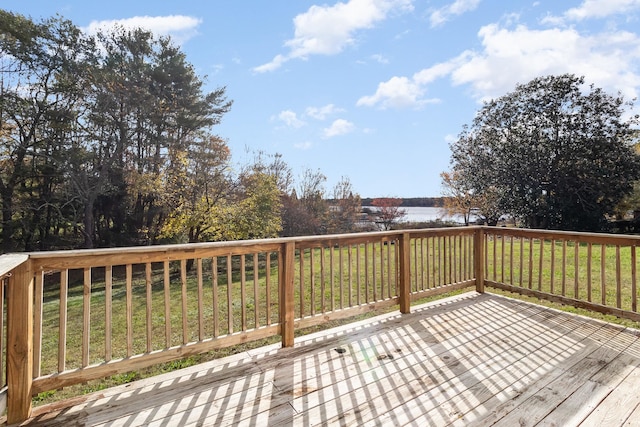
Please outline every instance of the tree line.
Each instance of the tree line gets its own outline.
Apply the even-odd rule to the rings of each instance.
[[[329,195],[325,187],[326,177],[319,171],[306,170],[298,180],[280,154],[254,153],[254,159],[241,167],[233,167],[228,142],[213,131],[232,106],[224,86],[207,93],[204,79],[199,77],[183,52],[167,37],[157,37],[147,30],[117,27],[92,36],[85,34],[70,21],[58,16],[36,22],[28,17],[0,10],[0,199],[1,209],[0,238],[2,251],[63,249],[255,238],[355,231],[361,203],[348,178],[342,178]]]

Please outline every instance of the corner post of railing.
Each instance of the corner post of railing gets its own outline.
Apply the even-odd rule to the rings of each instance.
[[[476,291],[480,293],[484,293],[485,285],[485,273],[484,268],[485,262],[484,257],[486,256],[484,248],[485,231],[483,227],[479,227],[475,230],[474,237],[474,269],[476,284]]]
[[[409,313],[411,308],[410,299],[410,234],[405,232],[401,234],[400,239],[399,252],[400,264],[399,291],[398,289],[399,299],[400,312],[404,314]]]
[[[32,406],[33,354],[33,319],[34,277],[31,266],[31,262],[27,260],[13,270],[9,280],[7,295],[7,392],[7,424],[19,423],[29,418],[31,414]]]
[[[294,344],[294,279],[295,257],[295,241],[283,243],[279,276],[279,304],[280,314],[279,312],[282,343],[282,347],[292,347]]]

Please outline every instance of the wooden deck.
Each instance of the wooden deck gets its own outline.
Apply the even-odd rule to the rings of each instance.
[[[434,425],[572,426],[640,425],[640,335],[638,331],[494,295],[474,292],[412,308],[410,315],[389,314],[297,339],[294,348],[281,349],[279,345],[260,348],[197,366],[118,387],[77,399],[74,406],[52,405],[35,409],[30,424],[53,426],[82,425],[100,426],[301,425]]]

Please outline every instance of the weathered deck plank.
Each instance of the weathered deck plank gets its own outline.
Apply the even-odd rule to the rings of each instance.
[[[61,403],[36,409],[31,424],[52,426],[79,425],[103,426],[220,425],[517,425],[632,425],[640,409],[640,395],[634,392],[640,385],[640,335],[637,331],[494,295],[470,293],[412,308],[410,315],[389,314],[298,338],[295,347],[268,346],[76,399],[76,405],[68,407]]]

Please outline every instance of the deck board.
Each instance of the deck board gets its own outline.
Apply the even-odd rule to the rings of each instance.
[[[283,349],[276,345],[260,348],[75,399],[73,407],[60,403],[34,409],[34,418],[24,424],[55,426],[78,425],[103,426],[230,425],[354,425],[506,425],[563,425],[639,425],[640,397],[635,391],[640,387],[640,335],[638,331],[500,296],[473,292],[415,307],[409,315],[389,314],[297,338],[295,347]]]

